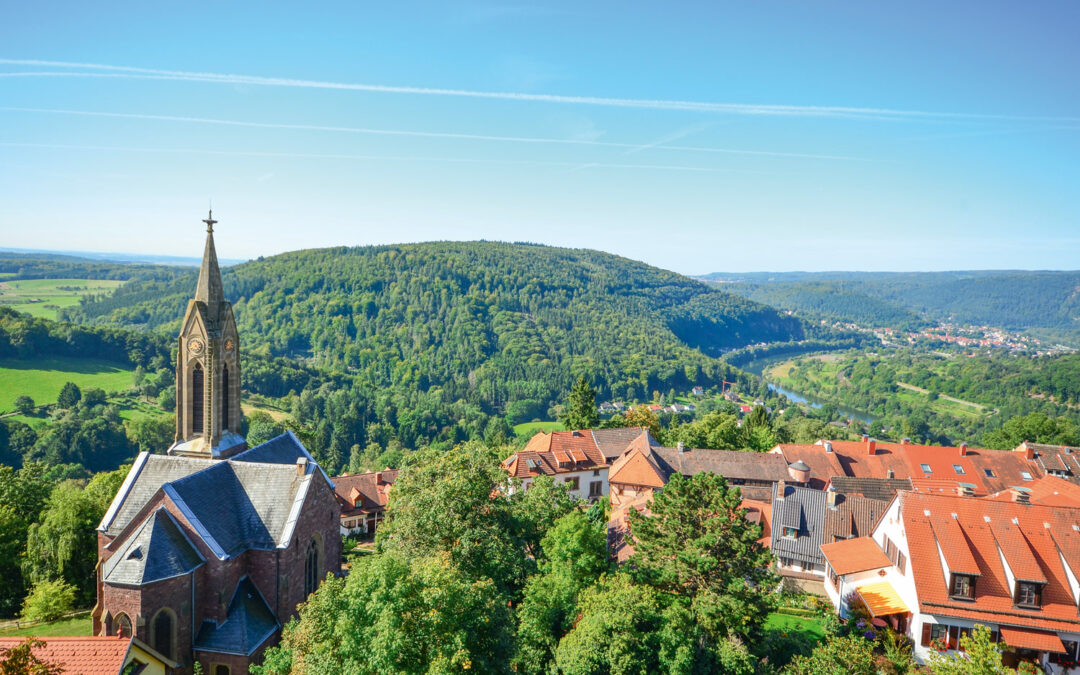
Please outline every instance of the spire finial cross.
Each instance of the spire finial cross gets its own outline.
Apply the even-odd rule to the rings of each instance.
[[[213,225],[219,221],[214,220],[212,216],[212,210],[210,208],[208,218],[202,221],[207,225],[207,232],[213,234]]]

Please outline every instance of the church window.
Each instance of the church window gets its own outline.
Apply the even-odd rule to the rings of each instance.
[[[317,541],[313,539],[308,547],[306,557],[305,580],[305,595],[309,595],[317,589],[320,580],[319,565],[319,554]]]
[[[227,366],[224,366],[222,371],[221,402],[221,426],[222,432],[227,432],[229,425],[229,412],[230,402],[229,397],[230,393],[229,378],[229,370]]]
[[[204,389],[203,381],[204,375],[201,364],[196,363],[192,372],[191,378],[192,414],[192,433],[197,434],[202,433],[204,424],[203,419]]]
[[[171,612],[166,609],[161,609],[155,617],[152,623],[152,645],[157,651],[171,659],[174,658],[174,618]]]
[[[132,636],[131,626],[131,622],[129,618],[126,614],[120,613],[114,621],[114,626],[115,634],[121,637],[128,638]]]

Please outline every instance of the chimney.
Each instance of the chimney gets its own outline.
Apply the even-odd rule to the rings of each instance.
[[[783,479],[777,482],[777,499],[783,502],[786,489],[786,483]]]
[[[684,443],[685,442],[679,441],[677,444],[677,449],[679,453],[683,453],[687,452],[687,449]]]
[[[911,444],[911,439],[908,437],[903,437],[900,443],[902,446],[906,446]]]
[[[828,508],[832,509],[836,509],[837,499],[837,494],[836,489],[830,486],[827,492],[827,504]]]
[[[862,440],[864,443],[868,441],[869,439],[870,438],[868,434],[864,433],[863,435],[862,433]]]
[[[383,473],[380,471],[375,473],[375,480],[377,485],[383,483]]]
[[[966,442],[961,442],[959,445],[959,453],[961,457],[966,456],[967,454],[967,446]]]
[[[824,441],[824,448],[826,453],[832,453],[833,451],[833,447],[831,441]]]
[[[1024,445],[1025,451],[1025,458],[1029,460],[1034,460],[1034,448],[1026,444],[1026,441]]]
[[[867,455],[876,455],[876,445],[877,441],[873,437],[866,441]]]
[[[298,477],[302,477],[306,475],[308,461],[306,457],[301,457],[296,460],[296,474]]]

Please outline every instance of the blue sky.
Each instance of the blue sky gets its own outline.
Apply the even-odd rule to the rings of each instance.
[[[495,239],[601,249],[686,273],[764,270],[1076,269],[1080,254],[1080,3],[1074,2],[800,2],[383,3],[213,3],[6,3],[0,33],[0,246],[198,256],[206,204],[213,198],[221,256],[242,259],[301,248],[447,239]]]

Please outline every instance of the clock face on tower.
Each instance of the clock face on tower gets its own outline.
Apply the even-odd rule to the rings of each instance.
[[[226,351],[230,352],[234,349],[235,345],[233,339],[226,339],[225,344],[224,342],[224,347]]]
[[[198,338],[193,338],[188,342],[189,349],[193,354],[197,355],[201,354],[204,348],[204,344],[202,340]]]

